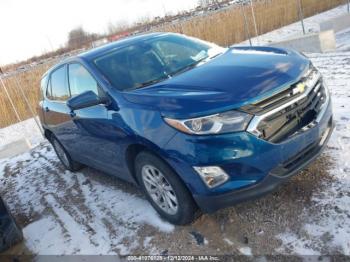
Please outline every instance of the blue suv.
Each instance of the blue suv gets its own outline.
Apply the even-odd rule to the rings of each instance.
[[[200,40],[177,34],[167,33],[153,33],[129,38],[94,49],[67,60],[51,68],[43,77],[41,82],[42,98],[39,113],[46,137],[52,144],[63,165],[72,172],[87,165],[136,184],[140,187],[152,205],[162,217],[174,224],[187,224],[195,219],[199,211],[210,212],[268,193],[313,161],[325,146],[333,130],[332,112],[329,92],[319,72],[305,56],[294,51],[268,47],[239,47],[225,48]]]

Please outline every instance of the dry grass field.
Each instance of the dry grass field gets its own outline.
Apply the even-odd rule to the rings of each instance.
[[[10,77],[4,78],[2,80],[7,89],[10,96],[14,102],[16,108],[21,121],[33,117],[28,106],[24,97],[25,96],[27,100],[30,104],[35,113],[37,107],[40,95],[39,93],[40,89],[40,82],[42,74],[47,70],[48,70],[52,63],[47,64],[38,66],[25,72],[22,72]],[[1,114],[0,121],[0,128],[19,122],[19,120],[14,111],[3,87],[0,81],[0,110]]]
[[[168,31],[181,33],[199,38],[225,46],[231,45],[235,43],[241,42],[247,39],[249,34],[252,38],[257,35],[254,27],[252,11],[250,4],[243,7],[235,7],[191,19],[180,23],[172,24],[166,24],[160,28],[157,28],[157,31]],[[255,12],[255,16],[257,25],[257,30],[259,35],[292,23],[299,20],[299,11],[298,0],[260,0],[255,3],[253,8]],[[308,17],[332,8],[341,4],[345,4],[347,0],[301,0],[304,17]],[[245,14],[247,21],[247,30],[245,30],[245,25],[243,13]]]
[[[253,25],[252,8],[248,5],[244,7],[234,7],[200,16],[180,22],[165,24],[159,28],[154,29],[157,31],[168,31],[181,33],[207,40],[225,46],[227,46],[247,39],[248,35],[255,36],[255,29]],[[21,92],[20,87],[22,88],[32,107],[36,109],[39,99],[39,84],[41,76],[48,68],[52,63],[38,66],[33,69],[8,78],[3,79],[11,97],[14,101],[21,120],[32,117]],[[280,27],[294,22],[299,19],[298,4],[298,0],[262,0],[255,3],[254,7],[257,25],[257,30],[259,34],[268,32]],[[302,0],[302,7],[305,18],[332,8],[341,4],[345,4],[347,0]],[[4,91],[2,85],[0,88],[0,128],[18,122],[18,120]],[[245,30],[245,24],[242,10],[247,18],[248,30]]]

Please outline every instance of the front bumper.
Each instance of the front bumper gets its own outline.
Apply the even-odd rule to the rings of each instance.
[[[243,132],[217,136],[191,136],[179,133],[170,140],[166,147],[166,160],[180,176],[191,192],[198,206],[205,212],[213,212],[217,210],[240,202],[258,197],[272,191],[313,161],[322,151],[332,133],[333,128],[332,107],[329,100],[328,104],[317,120],[317,124],[282,143],[276,144],[263,140],[247,132]],[[229,174],[230,178],[226,183],[213,189],[209,189],[194,170],[192,166],[219,166]]]
[[[309,146],[286,162],[277,166],[260,182],[251,186],[238,190],[236,190],[222,194],[213,196],[209,196],[193,195],[198,205],[202,210],[204,212],[210,213],[223,208],[231,206],[238,203],[257,198],[273,191],[311,163],[321,154],[327,143],[331,135],[334,128],[333,122],[331,117],[328,127],[325,131],[323,136],[317,141]]]

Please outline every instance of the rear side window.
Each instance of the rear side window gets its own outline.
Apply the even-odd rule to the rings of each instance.
[[[67,67],[63,66],[52,73],[51,76],[49,84],[48,89],[47,95],[49,99],[59,101],[66,101],[70,96],[67,80],[66,72],[66,68]],[[51,86],[51,91],[50,89]]]
[[[53,100],[52,93],[51,83],[51,79],[49,79],[47,87],[46,96],[48,98],[51,100]]]
[[[48,81],[48,77],[47,75],[43,77],[40,84],[40,100],[42,100],[45,96],[45,92],[47,92]]]
[[[78,64],[71,64],[70,63],[68,72],[69,76],[69,83],[71,94],[72,97],[80,94],[86,91],[92,91],[97,95],[99,95],[98,90],[98,85],[96,81],[91,75],[82,65]]]

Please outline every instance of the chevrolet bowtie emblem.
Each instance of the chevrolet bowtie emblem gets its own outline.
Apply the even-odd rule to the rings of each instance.
[[[304,83],[300,83],[292,90],[293,94],[294,95],[299,93],[303,93],[305,91],[305,87],[306,87]]]

